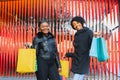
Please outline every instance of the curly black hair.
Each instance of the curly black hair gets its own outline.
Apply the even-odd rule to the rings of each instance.
[[[74,29],[72,22],[75,21],[76,21],[82,24],[82,27],[85,22],[84,18],[83,18],[79,16],[76,16],[72,18],[71,23],[72,28]]]

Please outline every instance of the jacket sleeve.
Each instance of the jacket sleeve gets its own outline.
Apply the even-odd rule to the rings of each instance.
[[[32,48],[33,48],[37,49],[39,41],[40,42],[42,42],[42,39],[39,39],[36,37],[35,36],[32,42]]]
[[[56,63],[58,68],[61,68],[60,59],[59,58],[59,54],[57,48],[57,44],[56,46],[55,53],[55,57]]]
[[[74,57],[74,53],[68,52],[65,54],[65,57],[69,57],[68,58],[70,57],[73,58]]]
[[[33,38],[35,39],[33,39],[31,48],[37,49],[36,50],[36,55],[38,55],[38,51],[37,47],[38,49],[38,44],[36,40],[36,37]]]
[[[35,37],[32,42],[32,44],[31,48],[35,48]]]

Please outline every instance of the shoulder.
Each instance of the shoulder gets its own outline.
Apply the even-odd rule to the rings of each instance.
[[[93,34],[93,31],[89,29],[88,32],[89,34]]]
[[[83,27],[83,31],[88,33],[91,34],[94,32],[89,28],[87,27]]]
[[[36,35],[36,39],[38,36],[38,38],[42,38],[43,37],[43,33],[42,32],[38,32]]]
[[[42,32],[38,32],[35,37],[34,36],[33,42],[42,42],[43,33]]]
[[[90,37],[93,37],[93,31],[89,29],[87,32]]]
[[[53,34],[49,32],[49,34],[48,32],[49,38],[55,38]]]
[[[87,27],[83,27],[83,28],[85,31],[86,32],[89,34],[93,34],[93,31]]]

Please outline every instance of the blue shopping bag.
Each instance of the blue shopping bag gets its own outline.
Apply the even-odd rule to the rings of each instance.
[[[109,57],[106,44],[104,38],[99,37],[98,39],[97,37],[97,55],[98,61],[102,62],[108,60]]]
[[[90,52],[89,56],[94,57],[98,58],[97,57],[97,38],[93,37],[91,46],[90,51]]]

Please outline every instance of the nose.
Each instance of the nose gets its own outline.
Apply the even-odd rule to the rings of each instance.
[[[77,26],[74,26],[74,28],[77,28]]]
[[[45,26],[44,29],[47,29],[49,27]]]
[[[76,28],[77,26],[77,24],[72,25]]]
[[[78,25],[76,24],[73,25],[74,27]]]

